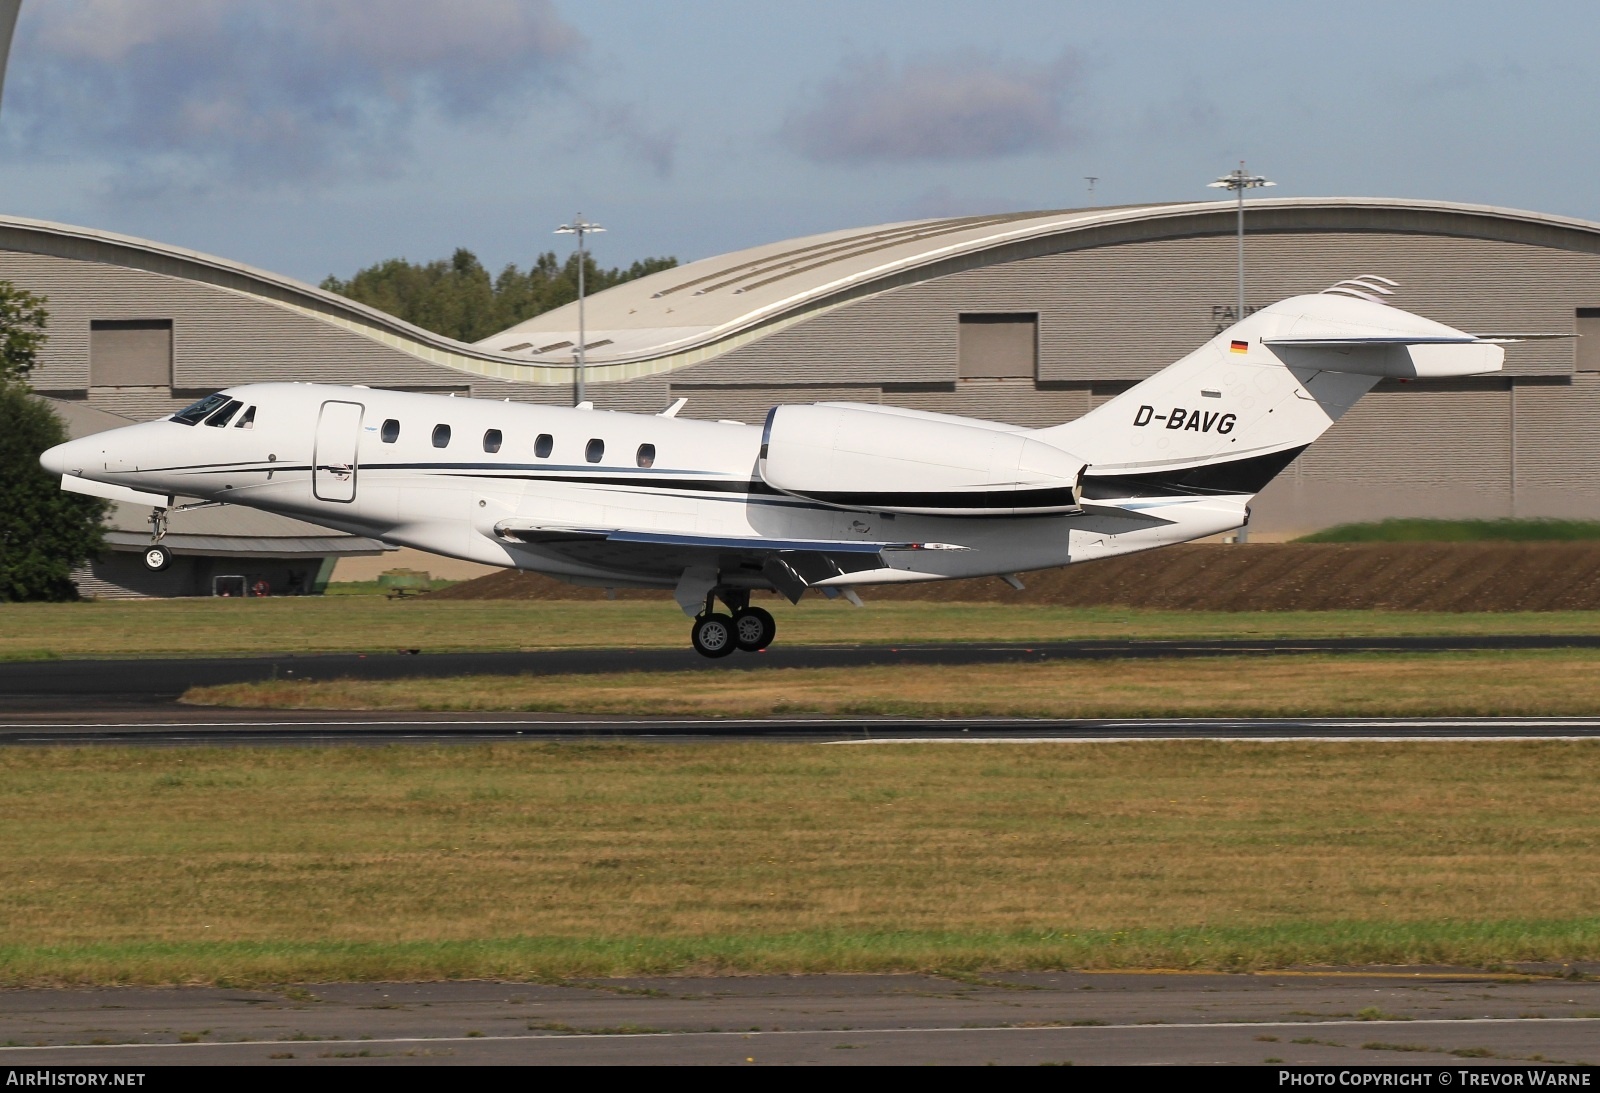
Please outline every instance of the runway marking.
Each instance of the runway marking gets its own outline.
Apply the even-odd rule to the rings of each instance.
[[[1140,736],[1103,736],[1066,735],[1046,737],[969,737],[880,738],[856,740],[837,740],[820,742],[830,745],[958,744],[1126,743],[1164,741],[1196,741],[1242,743],[1409,743],[1472,742],[1591,741],[1595,736],[1453,736],[1449,735],[1375,736],[1226,736],[1206,734],[1171,735],[1151,734]]]
[[[1155,968],[1099,968],[1072,970],[1074,975],[1201,976],[1238,975],[1260,979],[1279,977],[1296,977],[1342,979],[1454,980],[1519,983],[1562,980],[1565,976],[1555,973],[1523,972],[1480,972],[1466,971],[1452,972],[1325,970],[1297,970],[1222,972],[1213,969]]]
[[[1350,1027],[1376,1028],[1393,1026],[1412,1030],[1433,1026],[1502,1025],[1516,1024],[1531,1025],[1600,1023],[1600,1017],[1485,1018],[1372,1021],[1361,1020],[1149,1023],[1092,1025],[1009,1025],[976,1027],[870,1028],[748,1030],[612,1033],[560,1032],[508,1035],[373,1038],[367,1039],[259,1040],[71,1045],[0,1046],[0,1053],[80,1050],[101,1051],[134,1048],[152,1049],[298,1045],[304,1048],[319,1046],[433,1043],[471,1043],[548,1040],[589,1040],[704,1037],[739,1038],[814,1036],[1034,1032],[1158,1031],[1162,1030]]]

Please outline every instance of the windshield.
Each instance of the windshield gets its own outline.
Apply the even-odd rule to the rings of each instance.
[[[205,397],[173,415],[170,420],[191,426],[195,425],[203,419],[210,413],[229,401],[229,395],[220,392]]]

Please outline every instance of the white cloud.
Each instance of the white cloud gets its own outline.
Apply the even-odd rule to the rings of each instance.
[[[816,162],[850,163],[982,160],[1063,147],[1076,135],[1066,116],[1066,105],[1081,83],[1081,65],[1070,52],[1047,64],[1029,63],[975,51],[962,51],[915,60],[898,67],[883,58],[849,60],[806,104],[788,117],[782,133],[789,146]]]

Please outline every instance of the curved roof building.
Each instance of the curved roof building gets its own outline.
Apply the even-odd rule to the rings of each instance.
[[[602,408],[654,411],[687,396],[686,416],[758,420],[773,403],[848,398],[1041,426],[1073,418],[1182,355],[1235,318],[1234,204],[1201,202],[926,220],[820,234],[700,260],[598,293],[587,300],[587,394]],[[1282,536],[1333,523],[1402,514],[1599,516],[1600,348],[1600,224],[1523,211],[1433,201],[1357,198],[1251,200],[1246,206],[1249,301],[1261,305],[1365,272],[1399,281],[1395,303],[1475,333],[1568,332],[1594,336],[1510,346],[1504,375],[1445,383],[1383,384],[1260,497],[1254,532]],[[578,321],[572,304],[471,345],[455,342],[320,289],[219,258],[116,234],[6,217],[0,220],[0,276],[50,297],[51,332],[34,385],[54,397],[132,417],[157,416],[213,389],[249,380],[316,380],[544,402],[571,401]]]

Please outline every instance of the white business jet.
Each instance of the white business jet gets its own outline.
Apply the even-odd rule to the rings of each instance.
[[[1502,346],[1385,304],[1388,282],[1370,276],[1264,307],[1152,377],[1076,420],[1042,430],[886,406],[835,402],[775,407],[761,427],[678,418],[682,400],[656,416],[299,383],[248,384],[212,394],[168,418],[93,435],[49,449],[40,461],[68,490],[153,506],[148,566],[165,567],[164,516],[179,498],[251,507],[433,553],[543,573],[582,585],[670,588],[692,623],[692,644],[706,657],[765,648],[775,636],[773,615],[749,602],[754,590],[775,590],[795,603],[810,589],[860,602],[854,588],[869,584],[999,576],[1020,588],[1016,574],[1198,539],[1245,526],[1252,497],[1382,378],[1458,377],[1500,370]]]

